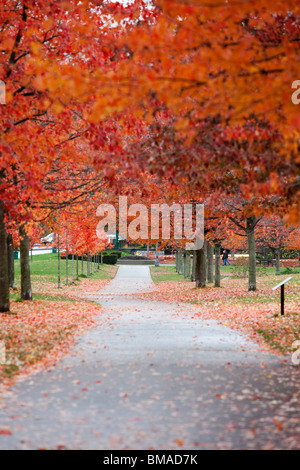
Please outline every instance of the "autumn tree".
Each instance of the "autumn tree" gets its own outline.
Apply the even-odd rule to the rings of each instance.
[[[295,229],[295,227],[285,225],[283,221],[279,217],[273,216],[271,217],[262,219],[259,224],[257,234],[257,242],[261,244],[265,247],[271,250],[275,256],[276,262],[276,274],[280,274],[280,259],[282,251],[288,244],[292,233]]]

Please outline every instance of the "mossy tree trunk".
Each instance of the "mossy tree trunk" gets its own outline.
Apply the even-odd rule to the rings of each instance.
[[[196,250],[193,250],[193,257],[191,273],[191,281],[194,282],[195,282],[196,278],[195,276],[196,268]]]
[[[184,254],[184,278],[186,279],[190,277],[191,267],[190,251],[186,251]]]
[[[178,254],[179,259],[178,264],[178,272],[181,276],[183,273],[183,254],[181,249]]]
[[[204,288],[206,285],[206,268],[205,251],[204,246],[201,250],[196,250],[196,260],[195,273],[196,287],[199,288]]]
[[[177,250],[175,253],[175,269],[178,274],[179,268],[179,253]]]
[[[29,250],[29,238],[27,234],[25,224],[21,224],[19,228],[20,242],[20,253],[21,275],[21,300],[32,300],[31,278],[30,273]]]
[[[12,234],[8,234],[7,236],[7,240],[8,260],[8,269],[9,283],[9,287],[14,288],[15,288],[15,279],[14,260],[14,252],[13,239]]]
[[[207,281],[208,283],[212,283],[213,281],[213,259],[214,249],[212,245],[208,242],[207,245]]]
[[[216,244],[214,249],[215,253],[215,287],[221,287],[221,277],[220,264],[221,248],[220,244]]]
[[[233,217],[229,217],[239,228],[241,230],[245,232],[247,237],[248,244],[249,262],[248,271],[249,269],[248,280],[248,291],[256,291],[256,257],[255,234],[255,228],[260,220],[260,218],[258,218],[254,215],[247,217],[246,222],[246,227],[239,221]]]
[[[57,244],[58,262],[58,288],[61,288],[61,261],[60,246],[60,242],[59,233],[57,236]]]
[[[8,312],[10,307],[9,296],[9,289],[8,266],[8,262],[7,239],[7,234],[4,219],[4,214],[3,205],[0,200],[0,312]]]
[[[69,254],[68,247],[68,231],[66,231],[66,284],[68,287],[69,283],[69,279],[68,262],[68,258]]]
[[[76,283],[75,282],[75,261],[74,254],[72,251],[72,284]]]
[[[251,216],[247,218],[247,226],[246,230],[248,242],[249,260],[249,266],[248,287],[248,291],[256,291],[256,258],[255,235],[255,228],[257,220],[255,216]]]

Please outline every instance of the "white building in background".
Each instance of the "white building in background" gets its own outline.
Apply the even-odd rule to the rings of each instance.
[[[55,237],[55,233],[53,232],[51,233],[46,236],[42,238],[41,237],[41,242],[44,243],[51,243],[53,242]]]

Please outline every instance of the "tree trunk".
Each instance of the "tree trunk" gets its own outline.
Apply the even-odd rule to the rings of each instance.
[[[58,233],[57,239],[57,243],[58,261],[58,288],[61,288],[61,264],[60,247],[60,242],[59,235]]]
[[[15,284],[14,265],[14,254],[13,239],[12,234],[8,234],[7,236],[7,240],[8,260],[8,269],[9,283],[9,287],[14,288],[15,288]]]
[[[250,291],[256,291],[256,258],[255,235],[255,225],[256,217],[252,216],[247,218],[247,236],[248,240],[249,262],[249,266],[248,289]]]
[[[68,267],[68,257],[69,253],[68,251],[68,247],[67,232],[66,233],[66,283],[67,287],[69,284]]]
[[[76,256],[76,280],[79,280],[78,264],[78,253]]]
[[[21,271],[21,299],[26,300],[32,300],[31,280],[30,275],[29,251],[29,239],[25,228],[25,224],[21,224],[19,228],[20,240],[20,249]]]
[[[220,266],[221,247],[221,245],[215,245],[215,283],[215,287],[221,287],[221,283]]]
[[[8,312],[10,307],[9,298],[9,289],[8,266],[7,238],[6,228],[4,221],[4,212],[2,203],[0,200],[0,312]]]
[[[75,263],[74,254],[72,251],[72,284],[76,283],[75,282]]]
[[[207,279],[207,241],[204,237],[204,243],[203,247],[204,251],[204,262],[205,278],[205,282]]]
[[[279,275],[280,273],[280,249],[277,249],[276,252],[276,274]]]
[[[205,255],[205,251],[204,246],[201,250],[196,250],[196,262],[195,271],[196,287],[199,288],[204,288],[206,285],[206,270]]]
[[[188,251],[184,253],[184,278],[186,279],[190,277],[191,268],[190,255],[190,251]]]
[[[179,266],[180,271],[179,274],[182,275],[184,274],[184,254],[182,250],[181,250],[179,255],[180,257],[180,268]]]
[[[155,266],[158,267],[159,267],[159,263],[158,252],[158,243],[156,243],[156,251]]]
[[[195,276],[196,264],[196,250],[193,250],[193,257],[191,273],[191,281],[194,282],[195,282],[196,278]]]
[[[207,281],[208,283],[212,283],[213,281],[213,254],[214,250],[212,245],[209,243],[207,243]]]
[[[177,250],[175,253],[175,269],[178,274],[179,271],[179,259],[178,255],[179,253]]]

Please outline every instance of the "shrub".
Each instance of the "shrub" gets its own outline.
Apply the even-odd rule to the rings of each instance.
[[[120,252],[111,252],[110,255],[116,255],[118,259],[121,257],[122,253]]]
[[[103,258],[103,264],[115,265],[116,264],[118,260],[118,256],[115,254],[111,254],[109,255],[104,255]]]

